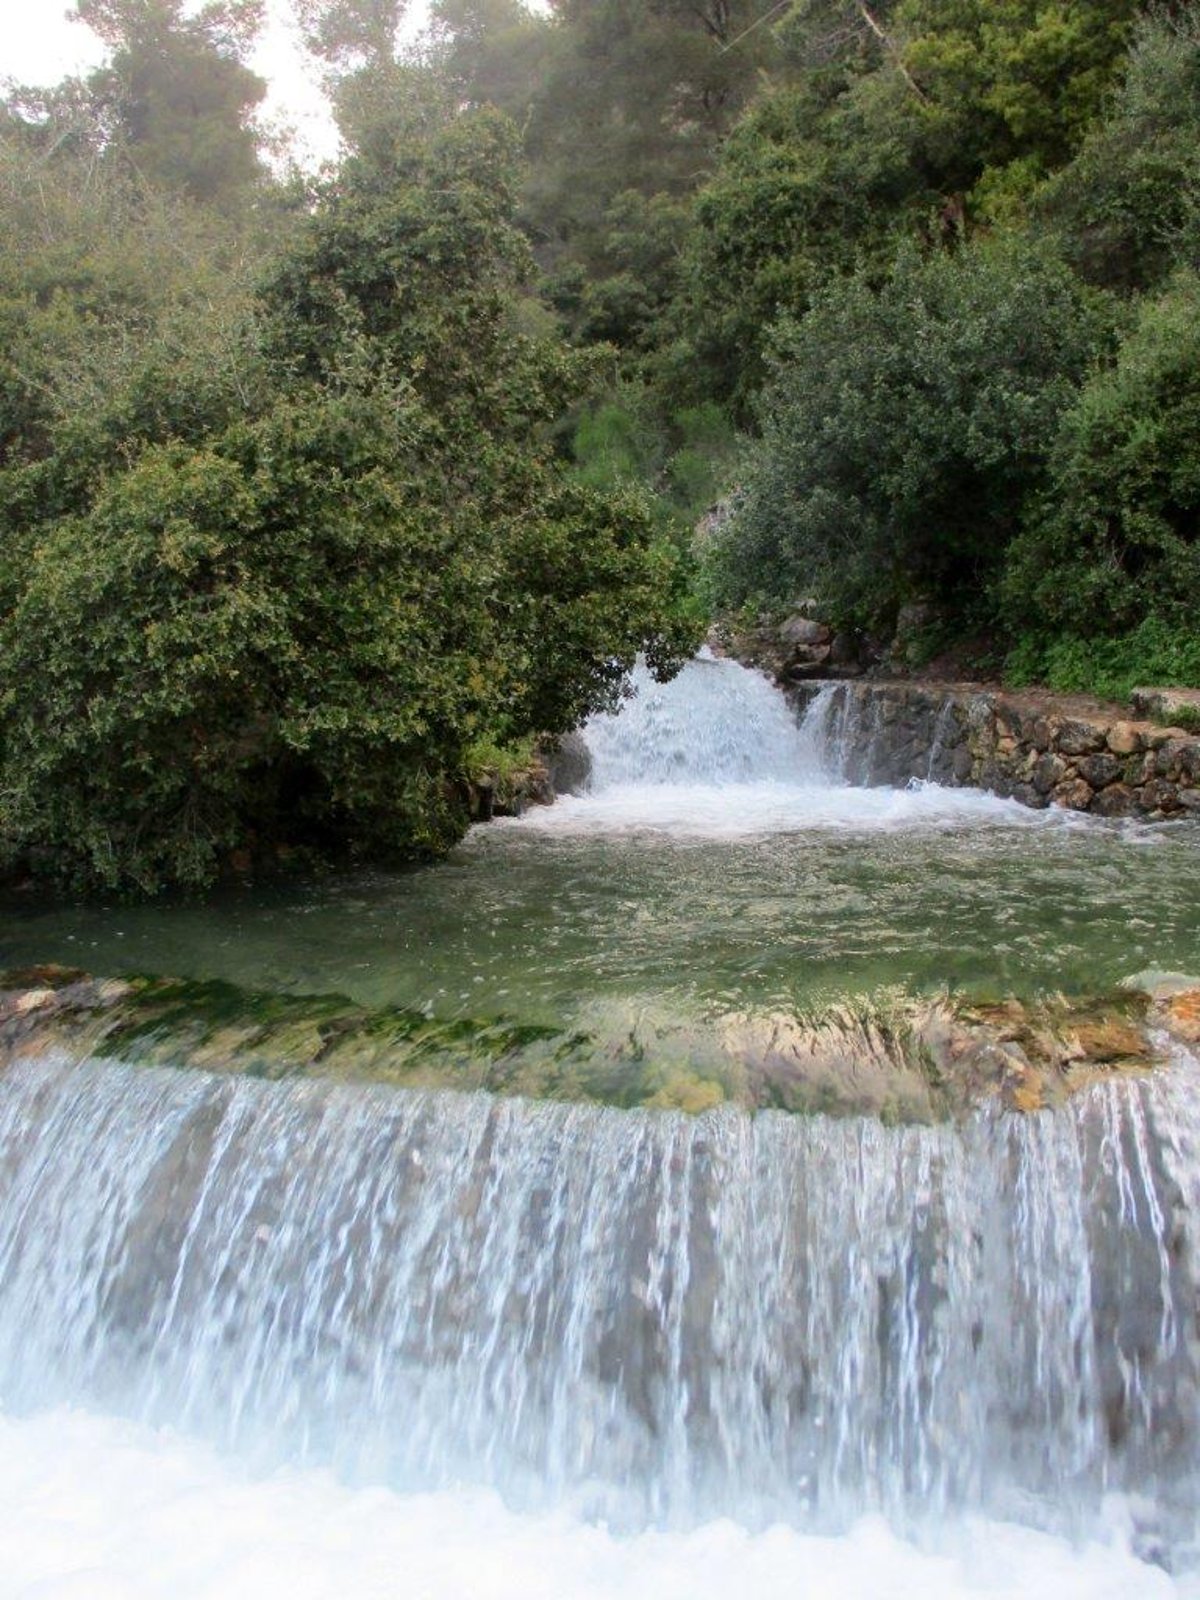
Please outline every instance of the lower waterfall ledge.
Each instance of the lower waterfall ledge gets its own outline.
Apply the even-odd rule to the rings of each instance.
[[[1016,1113],[1053,1108],[1097,1081],[1148,1073],[1171,1058],[1175,1046],[1200,1044],[1200,980],[1150,974],[1113,996],[981,1001],[950,995],[923,997],[892,991],[808,1013],[773,1011],[728,1012],[701,1022],[666,1024],[613,1039],[522,1024],[511,1018],[441,1019],[400,1008],[366,1008],[340,996],[254,993],[223,982],[150,977],[98,979],[72,969],[48,966],[0,976],[0,1071],[13,1061],[51,1051],[266,1079],[323,1078],[699,1113],[727,1103],[743,1109],[874,1116],[891,1123],[932,1123],[958,1117],[991,1100]]]

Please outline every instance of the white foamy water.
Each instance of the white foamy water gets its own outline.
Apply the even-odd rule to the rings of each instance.
[[[701,838],[735,838],[813,830],[889,832],[915,828],[944,829],[983,825],[1041,828],[1070,825],[1062,812],[1039,812],[978,790],[949,788],[922,782],[905,789],[852,787],[816,781],[793,784],[771,780],[755,783],[618,784],[594,790],[586,795],[560,797],[553,806],[534,808],[515,821],[515,825],[547,833],[576,834],[594,831],[630,832],[649,831]]]
[[[826,757],[826,704],[819,696],[799,724],[781,693],[761,674],[705,651],[668,683],[660,685],[642,665],[633,674],[633,694],[618,714],[592,717],[581,731],[593,761],[587,793],[561,797],[552,808],[532,808],[516,825],[543,832],[565,833],[650,831],[713,838],[821,830],[886,831],[999,824],[1024,827],[1069,826],[1061,812],[1045,813],[979,791],[916,781],[906,789],[854,787],[832,772]]]
[[[1200,1103],[1192,1060],[1157,1078],[1098,1084],[1057,1115],[1014,1117],[985,1109],[958,1126],[884,1128],[872,1120],[715,1112],[699,1117],[316,1082],[285,1084],[44,1057],[0,1074],[0,1407],[28,1415],[66,1404],[184,1431],[261,1468],[331,1469],[347,1484],[389,1483],[397,1492],[499,1491],[512,1509],[536,1516],[572,1505],[621,1530],[698,1528],[718,1516],[838,1535],[875,1511],[906,1528],[976,1513],[1090,1536],[1108,1493],[1142,1495],[1141,1538],[1185,1552],[1194,1546],[1200,1355],[1192,1335],[1200,1274]]]
[[[1106,1536],[1080,1545],[1015,1525],[972,1517],[943,1527],[921,1547],[898,1537],[881,1517],[863,1518],[841,1537],[821,1537],[778,1525],[756,1534],[724,1519],[685,1533],[654,1531],[622,1537],[570,1514],[514,1514],[489,1490],[402,1494],[379,1488],[350,1489],[323,1472],[287,1470],[259,1478],[195,1440],[93,1413],[59,1410],[27,1418],[0,1417],[0,1600],[970,1600],[1196,1600],[1199,1588],[1135,1557],[1124,1536],[1122,1507],[1111,1504]]]

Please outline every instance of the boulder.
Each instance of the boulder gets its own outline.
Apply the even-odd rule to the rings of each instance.
[[[1133,689],[1130,696],[1131,707],[1136,717],[1162,724],[1182,721],[1185,725],[1200,727],[1200,689],[1142,687]]]
[[[1067,720],[1060,723],[1053,741],[1056,749],[1064,755],[1073,756],[1087,755],[1101,750],[1105,744],[1105,730],[1095,724],[1076,720]]]
[[[1113,755],[1106,752],[1093,755],[1080,757],[1076,763],[1079,774],[1094,789],[1102,789],[1115,782],[1123,773],[1122,763]]]
[[[1176,785],[1164,779],[1155,778],[1145,784],[1141,790],[1141,802],[1143,809],[1152,814],[1171,814],[1179,808],[1180,794]]]
[[[830,664],[841,669],[856,667],[859,662],[858,644],[853,635],[846,632],[839,632],[833,636],[830,645]]]
[[[1031,784],[1022,782],[1014,786],[1011,797],[1026,806],[1035,809],[1044,809],[1050,804],[1047,794],[1039,790]]]
[[[1083,812],[1089,810],[1094,796],[1091,787],[1084,779],[1076,777],[1069,779],[1057,786],[1053,793],[1053,803],[1064,808]]]
[[[1114,724],[1108,731],[1106,742],[1109,750],[1117,755],[1129,756],[1140,751],[1146,746],[1143,733],[1134,723],[1125,721]]]
[[[590,781],[592,766],[591,754],[582,736],[577,732],[571,732],[561,737],[548,758],[549,783],[554,794],[578,794],[585,791]]]
[[[1113,783],[1097,795],[1091,807],[1092,813],[1106,818],[1120,818],[1132,815],[1137,805],[1137,798],[1133,790],[1123,783]]]
[[[798,614],[788,618],[781,627],[779,637],[785,645],[807,649],[829,646],[833,638],[832,630],[820,622]]]
[[[802,681],[812,678],[819,678],[829,676],[828,666],[831,652],[827,646],[807,649],[803,655],[792,661],[785,671],[784,676],[790,681]]]
[[[1040,795],[1048,795],[1062,782],[1068,770],[1066,762],[1058,755],[1049,752],[1039,757],[1033,769],[1032,782],[1034,787]]]

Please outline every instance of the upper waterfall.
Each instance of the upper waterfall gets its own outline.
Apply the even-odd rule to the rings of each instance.
[[[717,786],[761,782],[808,784],[827,782],[824,764],[814,740],[806,735],[782,694],[761,674],[704,650],[671,681],[660,684],[640,662],[633,675],[630,697],[618,713],[594,715],[584,727],[583,736],[592,756],[592,793],[630,784],[663,785],[700,784]]]
[[[595,714],[579,731],[592,765],[586,792],[561,797],[555,806],[528,811],[518,825],[546,832],[638,831],[707,837],[777,834],[815,828],[885,829],[1001,821],[1015,825],[1045,825],[1047,818],[979,791],[918,784],[903,788],[855,786],[844,747],[859,731],[842,715],[837,682],[820,688],[801,717],[764,674],[704,650],[667,683],[659,683],[641,662],[633,672],[629,696],[616,714]]]

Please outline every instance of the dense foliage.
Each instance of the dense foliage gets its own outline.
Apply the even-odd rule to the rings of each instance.
[[[60,185],[44,251],[5,253],[2,307],[13,328],[3,382],[5,457],[0,482],[6,624],[0,639],[0,822],[7,859],[85,886],[143,890],[209,883],[231,851],[301,847],[403,854],[442,849],[461,833],[471,749],[564,730],[613,697],[639,648],[666,665],[695,640],[680,603],[680,563],[638,492],[605,493],[575,482],[554,459],[546,430],[588,379],[588,362],[550,335],[521,331],[528,246],[512,224],[515,133],[494,111],[458,114],[425,85],[417,85],[334,177],[318,185],[271,249],[242,239],[259,264],[242,285],[207,281],[233,248],[228,224],[210,223],[207,264],[162,277],[136,254],[170,201],[88,150],[84,168],[39,170]],[[7,149],[14,174],[42,153],[19,127]],[[191,298],[212,290],[207,315],[186,323]],[[93,215],[84,190],[93,179],[107,188]],[[100,375],[111,340],[122,356]]]
[[[756,109],[724,157],[743,173],[751,151],[767,184],[716,179],[698,200],[704,251],[730,240],[720,292],[730,310],[707,325],[727,329],[710,382],[723,394],[752,396],[756,433],[744,461],[734,511],[709,555],[709,579],[718,604],[784,607],[813,594],[833,620],[887,638],[900,607],[917,600],[938,619],[939,640],[985,634],[993,650],[1013,650],[1013,672],[1113,694],[1154,675],[1200,682],[1196,597],[1200,568],[1197,245],[1200,240],[1200,26],[1193,12],[1153,6],[1127,37],[1130,7],[1062,7],[1057,39],[1071,91],[1051,115],[1031,61],[1048,45],[1048,8],[1002,8],[971,50],[937,19],[979,17],[979,7],[899,5],[892,10],[899,56],[841,58],[823,107],[811,82]],[[963,46],[955,114],[974,106],[972,139],[947,142],[948,162],[911,142],[937,126],[954,38]],[[850,107],[881,108],[886,85],[901,120],[846,129]],[[829,178],[837,152],[868,185],[886,173],[892,194]],[[1027,60],[1024,103],[1000,68],[1018,42]],[[782,323],[764,317],[763,292],[785,313]],[[773,351],[763,384],[758,376],[763,345]],[[877,165],[849,157],[853,149],[876,151]],[[932,31],[903,31],[923,15]]]
[[[345,151],[318,179],[272,169],[256,113],[265,87],[248,65],[262,0],[75,0],[109,50],[102,70],[47,90],[11,88],[0,110],[0,841],[4,867],[122,891],[208,883],[230,858],[307,849],[408,854],[444,848],[464,827],[467,780],[482,750],[497,771],[616,695],[638,649],[666,668],[694,642],[704,603],[780,614],[811,596],[829,620],[887,643],[901,609],[916,602],[942,644],[977,638],[1017,676],[1122,694],[1135,677],[1200,681],[1200,26],[1193,7],[1161,0],[552,0],[435,0],[429,34],[405,49],[406,0],[292,0],[295,18],[331,93]],[[697,517],[722,498],[697,563],[686,552]]]
[[[713,547],[711,565],[723,598],[738,604],[816,591],[827,614],[840,624],[870,627],[890,604],[932,599],[967,622],[978,617],[1019,524],[1023,494],[1043,475],[1045,446],[1104,339],[1105,320],[1071,272],[1052,256],[1023,244],[994,245],[954,255],[904,253],[877,289],[864,272],[833,282],[815,297],[806,316],[778,330],[771,375],[760,407],[761,436],[743,472],[736,517]]]

